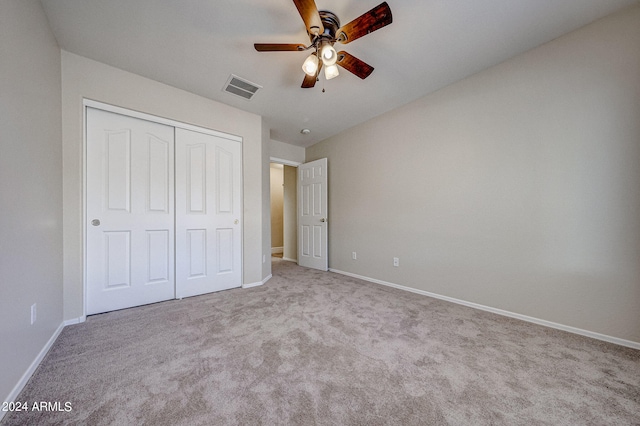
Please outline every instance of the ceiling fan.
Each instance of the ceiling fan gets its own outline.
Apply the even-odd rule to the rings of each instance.
[[[318,10],[314,0],[293,0],[306,26],[311,43],[308,47],[302,44],[276,44],[254,43],[255,49],[260,52],[289,51],[302,51],[313,50],[304,62],[302,68],[306,75],[302,84],[302,88],[313,88],[324,65],[326,80],[336,77],[339,73],[337,65],[363,79],[367,78],[375,68],[344,51],[337,52],[333,46],[336,42],[346,44],[392,23],[392,15],[388,4],[384,2],[345,25],[341,27],[338,17],[330,11]]]

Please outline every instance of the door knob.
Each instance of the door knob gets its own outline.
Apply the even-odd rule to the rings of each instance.
[[[91,221],[91,225],[95,226],[99,226],[100,224],[100,220],[96,219],[94,219]]]
[[[327,222],[327,219],[326,218],[322,218],[321,217],[320,222]]]
[[[237,218],[235,221],[234,219],[234,224],[236,224],[236,226],[239,222],[239,221]]]

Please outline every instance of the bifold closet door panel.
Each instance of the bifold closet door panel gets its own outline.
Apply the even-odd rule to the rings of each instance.
[[[242,174],[241,143],[203,133],[177,128],[176,133],[176,297],[182,298],[241,286]]]
[[[174,238],[174,127],[87,107],[86,185],[86,313],[91,314],[109,311],[175,298]]]

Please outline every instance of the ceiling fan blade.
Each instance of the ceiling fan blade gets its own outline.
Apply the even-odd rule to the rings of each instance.
[[[359,78],[364,79],[368,77],[373,71],[375,67],[373,67],[350,54],[344,51],[340,51],[337,55],[338,57],[337,64],[359,77]]]
[[[325,31],[316,5],[314,0],[293,0],[307,28],[307,33],[315,35],[321,34]]]
[[[389,6],[385,1],[379,5],[350,22],[339,29],[336,36],[337,41],[346,44],[392,23],[392,14]]]
[[[255,43],[254,46],[257,51],[262,52],[285,51],[300,51],[305,50],[306,46],[299,44],[280,44],[274,43],[270,44],[266,43]]]
[[[314,87],[317,80],[317,75],[318,77],[322,68],[322,62],[320,62],[315,76],[310,76],[306,74],[301,87],[304,88],[310,88]]]

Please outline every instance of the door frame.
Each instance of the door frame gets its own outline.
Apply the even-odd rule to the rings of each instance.
[[[82,180],[82,189],[81,193],[82,203],[82,229],[81,233],[82,243],[82,266],[83,294],[82,298],[83,304],[83,314],[81,321],[85,321],[87,314],[87,237],[86,233],[87,225],[87,157],[87,108],[92,108],[144,120],[206,134],[241,143],[243,143],[243,138],[240,136],[222,132],[182,122],[167,118],[121,107],[114,105],[90,99],[83,98],[82,103],[82,152],[81,156]],[[244,281],[244,266],[243,264],[244,252],[244,236],[241,240],[241,254],[240,259],[241,277],[240,279],[241,285]],[[243,236],[244,234],[244,214],[241,218],[240,229]],[[242,170],[240,186],[244,189],[244,170]],[[241,201],[241,211],[244,212],[244,192]]]
[[[270,163],[282,164],[284,166],[288,166],[296,168],[296,194],[297,192],[297,175],[298,167],[304,163],[275,157],[270,157],[269,162]],[[296,220],[295,226],[296,232],[297,234],[297,220],[298,212],[297,193],[296,195],[296,213],[295,222]],[[271,181],[269,181],[269,186],[271,185]],[[291,261],[293,259],[285,259]],[[295,261],[297,265],[297,258]],[[270,245],[271,247],[271,242]]]

